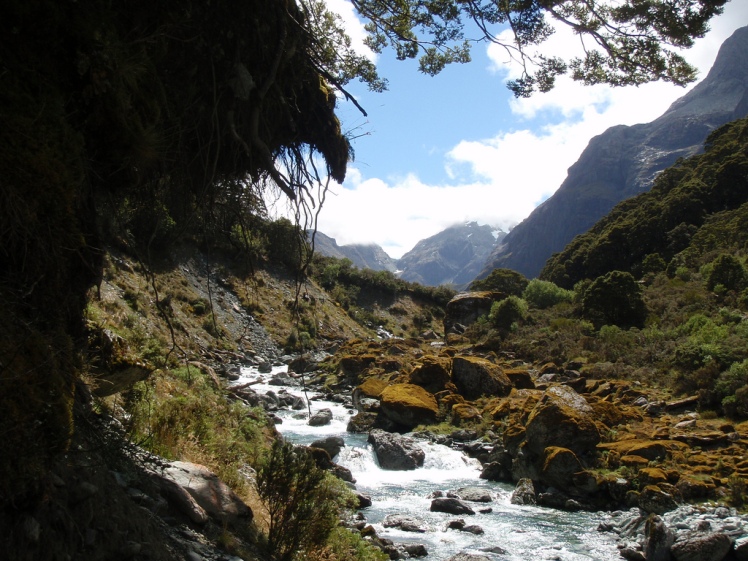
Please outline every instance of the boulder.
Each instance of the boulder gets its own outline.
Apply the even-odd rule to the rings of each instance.
[[[583,455],[595,449],[601,438],[595,421],[592,408],[588,405],[584,398],[570,387],[558,385],[549,387],[535,406],[530,414],[525,427],[525,440],[530,453],[540,457],[548,447],[555,446],[569,449],[578,456]]]
[[[328,408],[321,409],[310,417],[307,423],[310,426],[321,426],[328,425],[332,420],[333,416],[332,411]]]
[[[316,440],[309,445],[312,447],[324,449],[329,454],[330,458],[334,458],[345,445],[343,438],[338,436],[330,436],[325,438]]]
[[[727,535],[720,532],[713,532],[704,534],[692,534],[684,538],[679,539],[671,546],[671,555],[675,561],[722,561],[725,557],[732,547],[732,539]]]
[[[381,394],[381,411],[387,418],[409,430],[421,424],[434,424],[438,413],[438,406],[434,395],[420,386],[413,384],[393,384],[384,389]]]
[[[430,510],[434,512],[443,512],[458,515],[474,515],[475,511],[464,502],[458,499],[449,497],[440,497],[432,500]]]
[[[574,452],[567,448],[551,446],[544,451],[545,456],[540,476],[541,481],[548,485],[563,489],[573,486],[573,478],[575,474],[582,472],[584,468]]]
[[[463,487],[453,492],[453,495],[460,499],[465,501],[487,503],[492,502],[493,499],[489,490],[480,487],[472,486],[467,487]]]
[[[523,505],[532,505],[536,504],[536,495],[534,485],[531,479],[525,478],[519,480],[510,500],[512,504]]]
[[[525,369],[505,369],[504,373],[510,381],[513,387],[519,389],[535,389],[535,384],[529,371]]]
[[[675,538],[674,532],[668,528],[660,516],[652,513],[647,520],[645,526],[644,549],[646,561],[670,561],[671,557],[670,550]]]
[[[676,509],[678,505],[672,495],[663,491],[660,487],[652,485],[647,485],[639,494],[637,502],[637,506],[645,513],[663,514],[666,512]]]
[[[507,295],[501,292],[485,291],[472,291],[458,294],[447,303],[444,320],[444,333],[459,332],[463,331],[465,326],[469,326],[476,322],[479,317],[488,315],[494,302],[505,299]]]
[[[391,514],[386,516],[382,523],[385,528],[395,527],[407,532],[424,533],[428,531],[427,525],[422,521],[410,516],[395,514]]]
[[[452,379],[460,394],[470,401],[485,395],[494,396],[505,396],[509,394],[512,388],[512,384],[499,366],[486,359],[472,356],[455,356],[452,361]]]
[[[240,518],[250,522],[253,516],[251,509],[215,474],[202,465],[177,461],[171,463],[168,467],[158,473],[161,478],[171,481],[186,491],[200,508],[211,517],[221,522],[232,522]]]
[[[372,444],[376,456],[382,469],[391,470],[412,470],[422,466],[425,458],[425,453],[412,438],[384,431],[380,429],[374,429],[369,433],[368,442]]]
[[[451,359],[448,357],[442,357],[427,355],[421,359],[411,372],[409,376],[409,382],[422,387],[432,393],[436,393],[445,389],[451,380]]]

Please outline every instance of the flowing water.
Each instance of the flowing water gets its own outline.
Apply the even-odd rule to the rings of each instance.
[[[309,444],[315,440],[329,436],[341,436],[346,444],[334,461],[351,470],[359,492],[372,497],[372,506],[362,510],[367,522],[373,525],[378,535],[398,543],[420,543],[426,546],[429,560],[445,560],[460,552],[483,555],[491,559],[511,561],[542,560],[575,561],[603,561],[620,559],[613,535],[596,530],[602,514],[584,512],[572,513],[541,507],[513,505],[509,500],[514,486],[479,479],[480,463],[447,446],[418,441],[427,456],[423,467],[412,471],[389,471],[380,468],[365,434],[347,433],[346,426],[353,411],[338,403],[314,400],[309,402],[313,413],[323,408],[332,409],[333,419],[329,425],[318,427],[307,426],[308,412],[284,410],[277,413],[284,421],[276,427],[289,440],[298,444]],[[469,486],[488,490],[493,500],[489,503],[468,503],[477,514],[460,516],[430,511],[431,494],[436,491],[446,492]],[[416,519],[428,530],[424,533],[408,532],[395,528],[385,528],[381,523],[390,514],[408,515]],[[462,517],[466,524],[480,526],[485,533],[479,535],[447,528],[448,522]],[[270,378],[248,367],[236,384]],[[259,383],[252,386],[257,393],[278,392],[282,387]],[[286,386],[288,393],[304,397],[303,390]]]

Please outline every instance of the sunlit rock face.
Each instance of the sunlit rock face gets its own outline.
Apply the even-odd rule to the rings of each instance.
[[[651,123],[629,126],[615,126],[592,139],[578,160],[568,171],[567,177],[555,194],[538,207],[496,246],[477,278],[483,278],[496,268],[510,268],[530,278],[536,277],[551,254],[561,251],[576,235],[584,233],[619,202],[650,189],[655,177],[678,160],[703,151],[703,143],[710,132],[721,125],[748,115],[748,26],[737,30],[723,45],[708,76],[688,93],[671,105],[667,112]]]

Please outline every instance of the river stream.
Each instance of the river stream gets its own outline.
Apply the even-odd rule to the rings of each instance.
[[[577,561],[603,561],[621,559],[613,535],[596,531],[602,517],[601,513],[578,512],[574,513],[541,507],[513,505],[510,501],[513,485],[480,480],[480,463],[447,446],[418,441],[426,455],[424,466],[412,471],[381,470],[365,434],[348,433],[346,428],[353,411],[343,405],[328,401],[310,400],[312,414],[325,407],[333,411],[333,421],[326,426],[314,427],[307,425],[308,411],[279,410],[276,414],[284,421],[276,427],[291,442],[305,445],[328,436],[341,436],[347,444],[333,461],[351,470],[359,492],[372,498],[372,506],[362,510],[367,522],[373,526],[379,536],[401,544],[412,543],[424,544],[428,552],[427,560],[445,560],[460,552],[483,555],[493,560],[518,561],[534,560]],[[431,495],[436,491],[449,492],[463,487],[478,487],[488,490],[493,500],[489,503],[469,503],[476,513],[468,517],[430,511]],[[259,393],[284,389],[294,395],[305,397],[301,388],[265,384],[275,372],[286,371],[284,367],[263,375],[253,368],[243,369],[239,384],[254,382],[252,388]],[[384,517],[394,514],[412,516],[427,530],[421,534],[383,526]],[[461,517],[467,525],[478,525],[484,532],[479,534],[447,528],[448,523]]]

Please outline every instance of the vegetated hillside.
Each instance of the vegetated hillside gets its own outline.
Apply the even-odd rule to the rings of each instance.
[[[396,262],[402,279],[428,286],[451,285],[459,289],[467,286],[484,266],[487,258],[495,246],[506,234],[486,225],[479,225],[475,222],[452,226],[426,239],[419,241],[414,248]]]
[[[524,221],[514,228],[496,248],[478,278],[484,277],[494,268],[506,268],[516,270],[530,278],[537,276],[548,258],[554,253],[562,250],[575,236],[584,232],[609,212],[619,202],[649,189],[658,173],[673,164],[678,158],[690,156],[698,152],[710,131],[723,124],[748,115],[748,27],[739,29],[724,42],[710,72],[694,89],[671,105],[667,112],[651,123],[613,127],[591,140],[577,162],[569,168],[568,176],[553,196],[535,209]]]
[[[704,154],[680,161],[658,177],[651,191],[621,203],[607,216],[586,233],[576,237],[564,250],[550,258],[540,277],[567,288],[584,279],[593,279],[613,270],[629,271],[638,278],[662,261],[672,275],[681,265],[695,271],[721,251],[740,256],[745,250],[748,236],[744,220],[748,210],[748,120],[744,119],[724,126],[712,133],[706,140]]]

